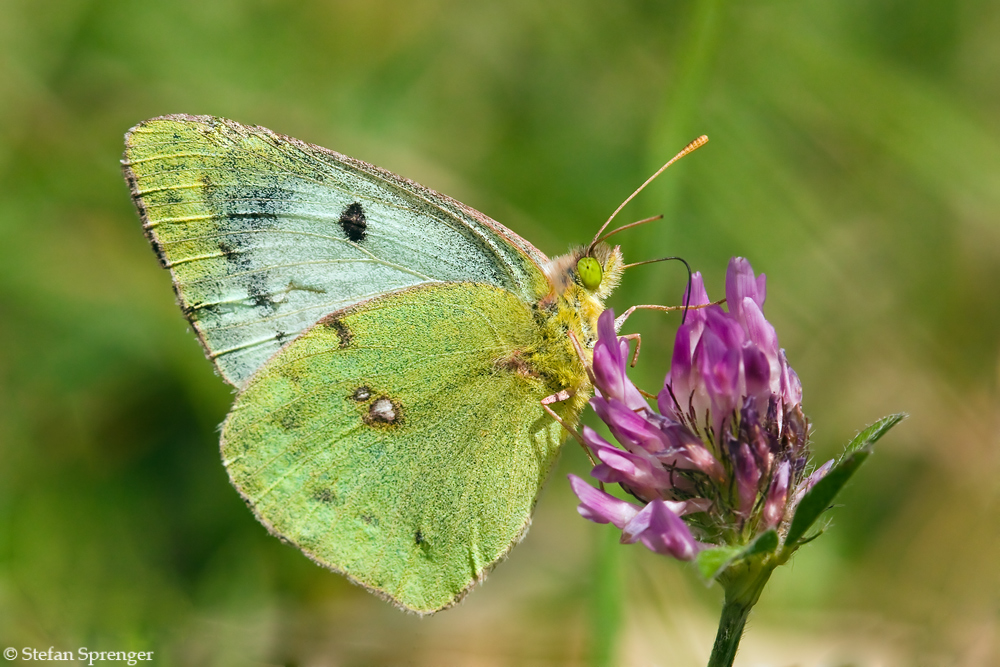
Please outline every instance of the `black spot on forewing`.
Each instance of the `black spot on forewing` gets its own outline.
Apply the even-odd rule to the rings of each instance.
[[[282,376],[295,385],[299,385],[302,380],[302,376],[298,364],[290,364],[282,369],[281,374]]]
[[[364,241],[367,235],[367,220],[362,206],[359,203],[355,202],[347,206],[341,214],[339,221],[340,225],[348,239],[353,242],[360,242]]]

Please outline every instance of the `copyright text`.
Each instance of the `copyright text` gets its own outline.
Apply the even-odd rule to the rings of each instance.
[[[83,662],[88,665],[93,665],[103,662],[123,662],[129,665],[136,665],[142,661],[152,661],[154,651],[93,651],[84,646],[75,651],[63,651],[50,647],[46,650],[24,647],[19,651],[13,647],[7,647],[3,652],[4,658],[10,662],[18,658],[24,661],[66,661]]]

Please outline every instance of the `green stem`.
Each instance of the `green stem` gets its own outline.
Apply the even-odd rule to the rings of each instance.
[[[595,531],[597,538],[591,624],[592,622],[590,664],[594,667],[612,667],[617,664],[616,660],[617,646],[622,614],[622,580],[620,532],[610,527]]]
[[[747,619],[751,610],[756,603],[773,570],[777,566],[776,562],[763,563],[759,562],[750,565],[736,566],[719,579],[726,591],[725,601],[713,650],[708,663],[708,667],[731,667],[735,658]]]
[[[746,621],[753,605],[749,605],[727,599],[723,608],[718,630],[708,667],[731,667],[735,658]]]

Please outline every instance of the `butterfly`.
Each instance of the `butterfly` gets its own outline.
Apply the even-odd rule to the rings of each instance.
[[[178,302],[219,374],[239,392],[222,428],[221,454],[232,483],[264,527],[311,558],[407,610],[426,615],[457,603],[525,535],[538,494],[556,460],[566,427],[575,425],[593,389],[585,364],[596,339],[597,319],[625,269],[620,248],[597,241],[552,260],[506,227],[459,202],[373,165],[261,128],[209,116],[169,115],[145,121],[126,133],[123,171],[147,237],[162,265],[170,271]]]

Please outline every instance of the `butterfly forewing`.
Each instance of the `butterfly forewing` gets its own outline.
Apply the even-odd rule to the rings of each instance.
[[[561,441],[560,427],[544,413],[540,400],[558,389],[539,368],[521,360],[533,353],[544,357],[546,343],[528,305],[508,291],[484,284],[448,283],[414,287],[355,305],[325,318],[270,359],[241,392],[223,430],[223,456],[232,480],[263,523],[317,560],[412,610],[429,613],[455,602],[514,545],[526,529],[537,494],[554,461]]]
[[[181,305],[222,375],[238,387],[280,347],[328,313],[373,296],[417,284],[440,281],[470,281],[502,287],[527,302],[538,299],[548,287],[539,266],[546,261],[543,254],[499,224],[456,201],[363,162],[259,128],[211,117],[171,116],[145,121],[127,134],[124,170],[149,238],[164,265],[170,268]]]

